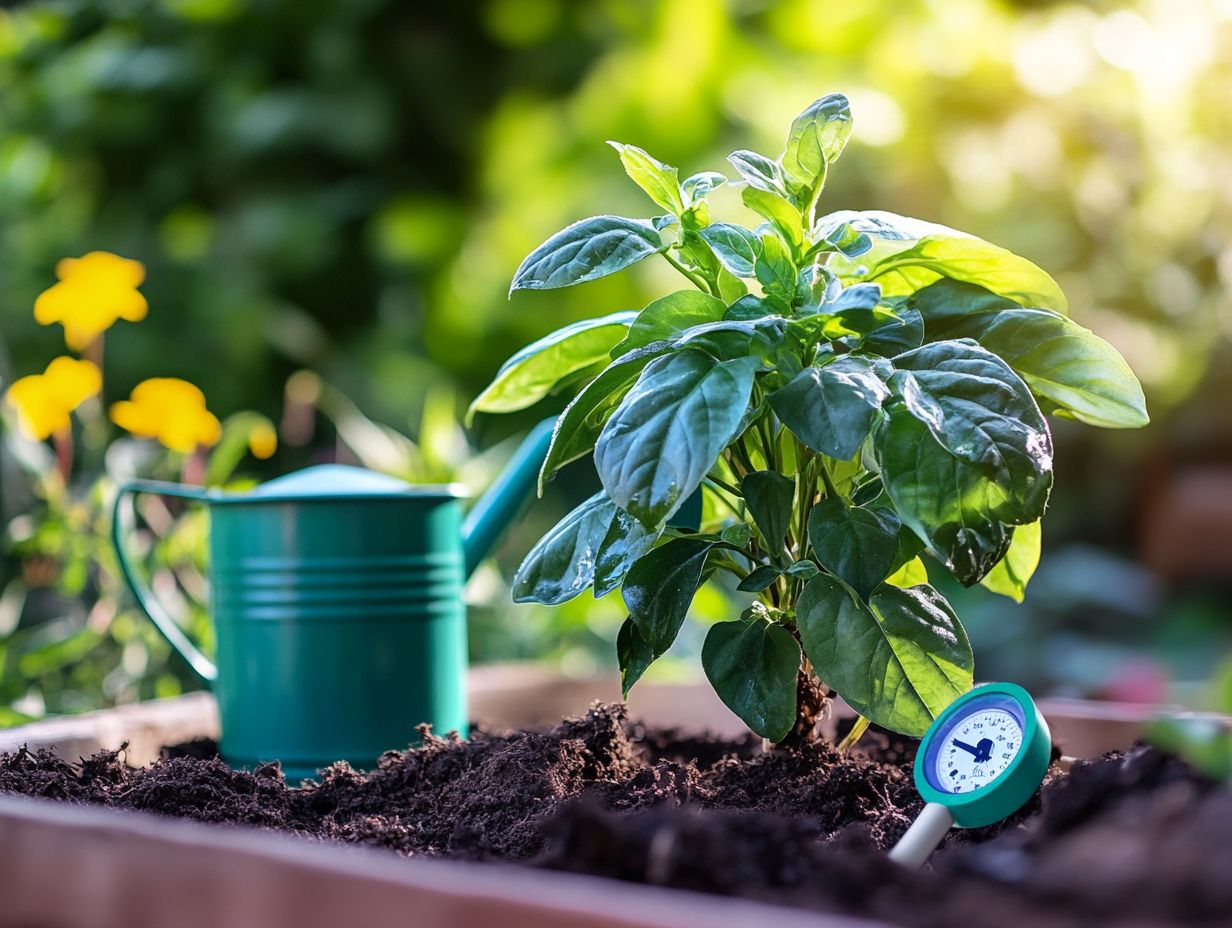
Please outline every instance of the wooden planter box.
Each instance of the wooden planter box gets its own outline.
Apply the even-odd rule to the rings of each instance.
[[[233,826],[210,826],[149,815],[0,795],[0,926],[39,926],[43,928],[260,928],[293,924],[298,928],[403,924],[424,928],[500,925],[505,928],[639,928],[692,924],[723,928],[773,923],[777,928],[871,926],[874,922],[810,914],[761,904],[594,878],[499,865],[402,858],[376,850],[322,844]],[[164,744],[217,734],[217,713],[211,697],[203,693],[0,731],[0,750],[50,748],[69,760],[128,741],[130,763],[149,763]],[[615,678],[572,680],[530,665],[476,668],[470,678],[472,717],[491,726],[512,727],[545,724],[585,711],[592,700],[618,698]],[[1056,739],[1068,755],[1086,757],[1132,744],[1150,714],[1146,709],[1072,700],[1042,702]],[[631,714],[651,722],[737,735],[744,727],[701,681],[694,684],[642,684],[630,700]]]

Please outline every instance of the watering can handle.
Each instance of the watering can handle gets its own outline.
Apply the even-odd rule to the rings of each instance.
[[[123,505],[127,497],[145,493],[202,501],[211,499],[209,492],[201,488],[159,481],[134,481],[121,486],[117,492],[112,515],[112,541],[121,573],[138,604],[173,648],[205,682],[211,683],[217,678],[217,667],[188,638],[155,597],[154,593],[136,573],[127,557],[123,543],[124,532]]]

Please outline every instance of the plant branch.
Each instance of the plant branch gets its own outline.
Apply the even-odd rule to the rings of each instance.
[[[713,295],[712,291],[708,283],[705,279],[688,268],[682,263],[673,257],[668,250],[661,253],[665,259],[700,290],[705,293]]]
[[[820,476],[826,491],[826,495],[830,498],[843,499],[842,495],[838,492],[824,459],[820,456],[816,458],[819,469]]]
[[[724,491],[735,496],[737,501],[743,499],[739,491],[722,479],[714,476],[707,476],[704,481],[709,484],[716,497],[737,517],[743,519],[744,515],[738,502],[732,500],[719,491]]]

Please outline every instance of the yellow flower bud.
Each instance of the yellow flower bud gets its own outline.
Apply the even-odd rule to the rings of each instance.
[[[221,436],[221,422],[206,408],[204,394],[193,384],[177,378],[152,378],[138,384],[133,390],[129,400],[113,404],[110,411],[111,417],[116,424],[137,436],[154,438],[170,449],[183,453],[192,453],[199,445],[209,446],[215,444]]]
[[[59,282],[40,294],[35,303],[34,314],[36,321],[43,325],[59,323],[63,326],[66,343],[74,350],[83,350],[100,334],[121,318],[131,321],[139,321],[147,315],[148,305],[144,296],[136,289],[144,280],[145,268],[141,263],[109,253],[96,251],[79,258],[66,258],[57,263],[56,272]]]
[[[66,429],[70,426],[70,414],[87,399],[99,393],[102,385],[102,376],[97,366],[91,362],[67,357],[53,359],[43,373],[23,377],[11,384],[5,398],[16,410],[21,431],[32,440],[44,440],[56,432]]]
[[[253,426],[249,433],[248,440],[249,448],[253,456],[263,460],[272,457],[277,449],[278,440],[276,431],[268,421],[260,421]]]

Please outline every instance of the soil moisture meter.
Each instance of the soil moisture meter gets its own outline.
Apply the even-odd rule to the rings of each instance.
[[[1047,723],[1024,688],[1007,682],[980,685],[953,702],[932,724],[920,743],[914,766],[914,783],[927,805],[890,853],[891,859],[905,866],[921,866],[952,826],[981,827],[1010,816],[1027,802],[1042,782],[1051,758],[1051,737]]]

